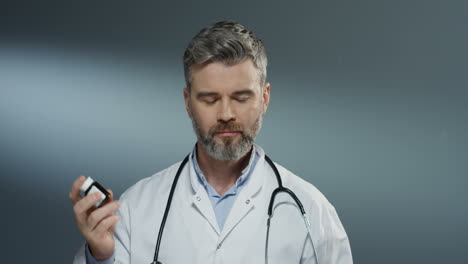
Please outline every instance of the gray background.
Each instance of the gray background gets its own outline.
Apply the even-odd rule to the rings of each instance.
[[[203,27],[219,20],[235,20],[250,28],[265,41],[269,58],[268,79],[272,85],[272,100],[258,142],[272,158],[317,186],[335,206],[349,236],[356,263],[468,263],[467,161],[468,5],[466,1],[328,1],[303,2],[269,1],[195,1],[160,3],[156,1],[135,2],[121,1],[19,1],[0,4],[0,138],[2,263],[69,263],[83,240],[75,225],[71,206],[67,196],[72,182],[80,174],[92,176],[119,195],[133,183],[156,172],[181,159],[191,150],[195,140],[182,100],[183,76],[181,57],[191,37]]]

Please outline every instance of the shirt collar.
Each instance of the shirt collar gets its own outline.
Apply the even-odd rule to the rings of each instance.
[[[257,152],[257,148],[255,144],[252,144],[252,150],[250,156],[248,165],[242,170],[241,175],[236,182],[236,188],[237,188],[245,183],[248,179],[254,166],[255,161],[254,163],[255,157],[260,154],[258,153]],[[195,144],[191,157],[197,177],[201,185],[202,184],[206,189],[206,186],[210,183],[208,183],[206,178],[200,168],[198,164],[197,157],[197,145]]]

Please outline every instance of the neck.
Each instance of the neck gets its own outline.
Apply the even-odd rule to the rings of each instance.
[[[201,170],[205,176],[208,182],[221,196],[234,185],[242,173],[242,170],[248,165],[250,157],[251,152],[253,148],[252,146],[246,155],[237,160],[217,160],[212,158],[205,150],[200,143],[197,143],[197,158],[198,164]]]

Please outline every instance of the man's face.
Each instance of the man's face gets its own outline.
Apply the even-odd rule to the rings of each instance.
[[[202,65],[197,65],[192,68],[192,78],[190,94],[187,88],[184,89],[184,95],[187,112],[192,120],[194,130],[200,143],[211,157],[218,160],[237,160],[246,154],[250,149],[255,137],[261,128],[262,118],[268,106],[270,95],[270,87],[268,83],[261,87],[257,71],[250,58],[238,64],[230,66],[215,62]]]

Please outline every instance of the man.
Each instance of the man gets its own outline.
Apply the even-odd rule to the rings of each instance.
[[[81,176],[74,182],[70,194],[77,225],[87,241],[76,255],[74,263],[151,263],[155,254],[156,242],[176,174],[180,171],[169,209],[157,259],[163,263],[324,263],[352,263],[349,241],[334,208],[317,189],[279,165],[269,164],[262,148],[253,142],[261,127],[262,120],[270,101],[270,84],[266,82],[267,59],[262,42],[250,31],[239,24],[228,22],[219,22],[201,30],[192,40],[184,53],[184,66],[186,85],[183,92],[186,108],[198,140],[187,161],[177,163],[151,177],[143,179],[126,191],[119,201],[112,201],[97,210],[92,207],[99,198],[91,195],[82,199],[78,190],[85,178]],[[267,223],[268,206],[273,190],[279,186],[273,167],[277,167],[284,187],[291,189],[302,203],[311,225],[310,237],[298,206],[290,196],[283,192],[277,195],[272,208],[274,215]]]

